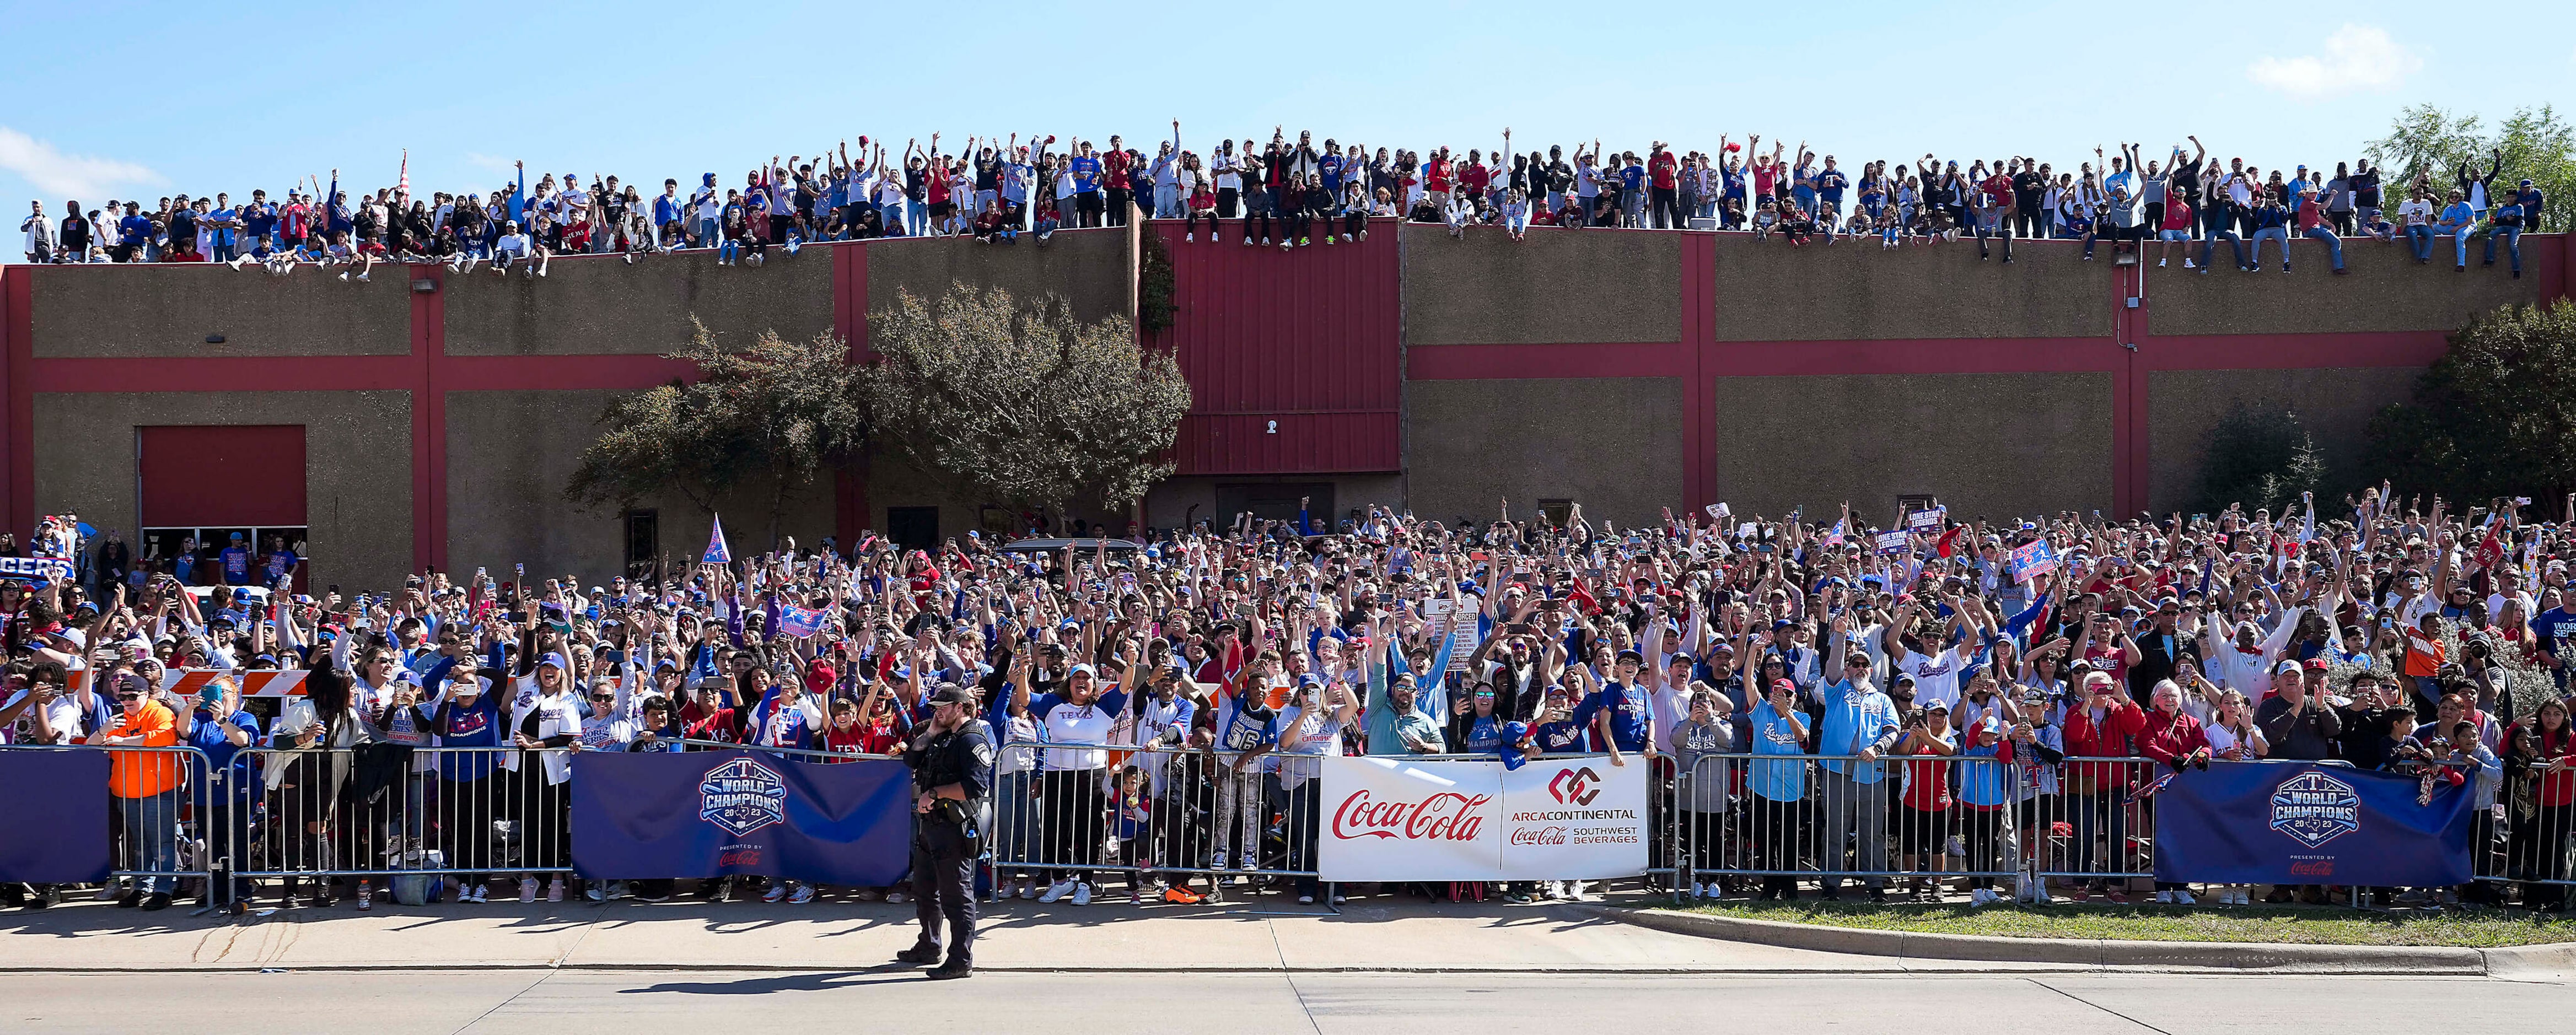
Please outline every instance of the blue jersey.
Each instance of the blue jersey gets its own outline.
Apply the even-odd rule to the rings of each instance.
[[[2576,612],[2571,612],[2562,608],[2543,612],[2529,622],[2543,651],[2555,655],[2568,650],[2572,644],[2576,644]]]
[[[1466,734],[1464,743],[1453,749],[1464,753],[1479,754],[1498,751],[1501,745],[1502,733],[1502,722],[1498,716],[1485,716],[1474,719]]]
[[[1570,720],[1543,724],[1533,731],[1534,739],[1541,751],[1547,754],[1564,754],[1579,753],[1587,750],[1587,727],[1581,722]]]
[[[1221,710],[1216,735],[1216,750],[1231,752],[1255,751],[1276,745],[1278,738],[1277,717],[1275,711],[1263,710],[1256,713],[1242,708],[1233,701],[1228,701]]]
[[[226,724],[217,723],[209,710],[197,709],[186,743],[203,751],[207,757],[208,771],[224,782],[220,793],[228,792],[233,798],[248,798],[259,780],[257,770],[245,761],[239,768],[233,765],[237,755],[244,748],[234,745],[226,734]],[[245,710],[234,712],[229,724],[247,734],[251,746],[263,743],[257,715]]]
[[[1625,752],[1640,752],[1645,750],[1650,702],[1642,687],[1626,686],[1613,682],[1588,695],[1576,709],[1573,717],[1575,722],[1588,728],[1596,715],[1606,710],[1609,714],[1608,727],[1612,743]]]

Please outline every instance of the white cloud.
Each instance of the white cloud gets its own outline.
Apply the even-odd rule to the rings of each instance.
[[[143,165],[95,157],[67,155],[50,144],[4,126],[0,126],[0,168],[16,174],[46,194],[94,199],[115,192],[125,185],[153,185],[165,182],[161,176]]]
[[[2306,102],[2357,92],[2391,89],[2423,67],[2422,56],[2395,41],[2384,28],[2346,23],[2325,39],[2323,55],[2260,58],[2247,68],[2248,77],[2257,83]]]

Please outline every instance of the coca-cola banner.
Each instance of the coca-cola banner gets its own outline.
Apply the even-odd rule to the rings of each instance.
[[[1641,874],[1647,866],[1646,767],[1636,758],[1623,767],[1597,756],[1538,761],[1510,771],[1494,760],[1410,760],[1389,757],[1325,758],[1323,772],[1324,823],[1319,851],[1319,875],[1328,881],[1464,881],[1602,879]]]

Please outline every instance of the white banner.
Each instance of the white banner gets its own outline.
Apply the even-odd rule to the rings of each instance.
[[[0,557],[0,577],[12,578],[33,582],[42,582],[51,577],[69,577],[72,563],[67,559],[42,557]]]
[[[1486,763],[1501,771],[1504,813],[1502,834],[1504,876],[1511,880],[1594,880],[1640,875],[1648,866],[1647,761],[1630,755],[1623,766],[1613,766],[1605,756],[1533,761],[1516,770],[1502,770],[1500,762]]]
[[[1646,765],[1642,758],[1616,767],[1600,756],[1536,761],[1508,771],[1498,760],[1409,760],[1389,757],[1326,757],[1322,777],[1326,815],[1319,846],[1319,875],[1327,881],[1467,881],[1597,879],[1639,875],[1647,866]]]

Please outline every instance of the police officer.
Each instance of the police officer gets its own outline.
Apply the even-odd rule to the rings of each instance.
[[[977,716],[975,695],[964,687],[945,683],[932,696],[932,718],[901,751],[915,778],[917,820],[911,859],[913,890],[923,934],[914,946],[896,955],[899,962],[917,965],[941,960],[941,921],[944,913],[953,941],[944,962],[927,973],[932,980],[962,978],[971,975],[976,903],[972,894],[972,869],[981,833],[989,819],[989,796],[994,754],[991,726]]]

